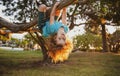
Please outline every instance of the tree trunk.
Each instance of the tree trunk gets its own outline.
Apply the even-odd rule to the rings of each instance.
[[[108,52],[107,45],[106,32],[105,28],[105,24],[103,24],[101,25],[102,29],[102,42],[103,46],[102,44],[103,50],[103,52]]]

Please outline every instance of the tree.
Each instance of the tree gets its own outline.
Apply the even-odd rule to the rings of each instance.
[[[3,14],[4,12],[6,16],[9,16],[14,15],[15,20],[13,21],[17,20],[17,21],[26,23],[26,22],[30,21],[35,17],[37,17],[37,12],[38,12],[35,6],[35,4],[34,0],[1,0],[1,4],[7,7],[5,8],[7,9],[3,10]]]
[[[23,41],[21,42],[26,44],[24,45],[26,45],[28,49],[33,49],[34,44],[36,44],[36,43],[29,33],[25,35]]]
[[[30,34],[36,42],[39,42],[37,43],[41,46],[43,55],[43,61],[47,62],[52,61],[49,59],[52,59],[48,57],[47,50],[48,50],[45,42],[43,38],[39,35],[38,31],[35,31],[34,35],[33,33],[32,33],[30,28],[36,25],[37,23],[37,19],[33,19],[32,21],[28,23],[18,24],[19,23],[15,24],[14,24],[5,20],[4,18],[0,17],[0,23],[1,27],[5,27],[10,30],[12,31],[10,32],[19,32],[24,31],[22,32],[27,31],[29,31]],[[65,1],[60,3],[59,6],[61,6],[56,9],[62,9],[62,8],[67,6],[73,3],[74,3],[75,0],[72,0],[68,2],[67,0]],[[67,1],[67,3],[63,3],[66,2]]]
[[[118,53],[118,52],[120,49],[120,30],[116,30],[112,35],[110,35],[109,39],[108,37],[109,48],[111,52],[113,52]]]
[[[118,27],[120,20],[120,16],[119,11],[120,13],[119,5],[120,7],[120,1],[118,0],[114,0],[116,1],[112,0],[107,1],[105,0],[89,0],[91,1],[87,0],[64,0],[63,2],[62,0],[58,8],[59,9],[60,9],[67,6],[71,4],[74,4],[74,7],[70,7],[68,15],[70,27],[70,29],[74,28],[74,26],[78,26],[82,24],[92,24],[88,22],[87,23],[83,23],[77,24],[76,21],[78,19],[84,19],[89,20],[87,19],[92,19],[96,24],[101,25],[101,26],[103,30],[102,34],[103,40],[103,50],[106,51],[107,51],[106,42],[105,25],[111,24],[112,23],[116,23]],[[0,23],[1,27],[5,27],[13,32],[20,32],[29,31],[32,29],[29,29],[37,24],[37,18],[34,19],[28,23],[16,24],[11,23],[5,20],[4,18],[0,17]],[[44,60],[48,60],[46,59],[48,58],[45,50],[47,50],[45,46],[47,45],[41,45],[45,43],[42,37],[40,36],[39,36],[38,32],[35,32],[37,39],[35,38],[34,37],[32,33],[30,31],[31,36],[35,39],[42,48],[43,50]],[[9,3],[9,2],[13,0],[3,0],[1,1],[5,1]],[[46,0],[40,0],[44,3],[47,4]],[[110,21],[109,23],[105,22],[106,20]],[[52,2],[53,4],[55,0],[51,0]],[[25,0],[27,1],[29,0]],[[116,17],[118,18],[115,18]]]
[[[96,25],[98,25],[97,28],[98,28],[100,24],[101,25],[102,31],[102,37],[103,41],[102,39],[103,47],[103,52],[109,51],[108,50],[107,42],[106,39],[107,41],[106,36],[106,32],[105,25],[113,25],[111,23],[117,23],[115,24],[114,25],[118,24],[116,25],[119,26],[120,24],[120,11],[119,7],[120,5],[120,1],[118,0],[102,0],[98,1],[96,0],[92,0],[91,3],[89,2],[91,4],[88,5],[89,7],[86,6],[86,8],[89,8],[89,11],[86,12],[87,16],[90,16],[88,18],[92,19],[92,22],[87,24],[88,25],[90,25],[85,27],[89,27],[93,29],[96,29]],[[109,23],[105,22],[107,21],[112,21]],[[96,33],[96,30],[93,32]],[[91,25],[92,23],[92,27]]]
[[[101,46],[102,48],[102,43],[101,45],[102,41],[101,36],[99,35],[97,35],[87,32],[85,34],[76,36],[73,41],[74,41],[74,45],[75,49],[79,49],[78,48],[81,50],[86,51],[90,50],[91,46],[92,47],[96,48],[92,50],[100,50]]]

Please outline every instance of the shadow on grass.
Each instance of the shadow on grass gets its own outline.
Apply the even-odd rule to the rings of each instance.
[[[30,69],[40,67],[47,65],[47,64],[42,62],[42,61],[37,59],[37,60],[33,58],[32,60],[27,59],[29,60],[26,59],[22,59],[8,58],[0,58],[0,76],[3,74],[10,74],[10,71],[15,70],[24,69],[22,70],[26,69]]]
[[[0,76],[2,76],[2,74],[11,74],[11,71],[17,70],[21,69],[19,70],[24,70],[38,68],[44,67],[42,68],[48,67],[52,67],[56,68],[56,66],[62,66],[60,65],[69,63],[69,61],[66,61],[62,63],[59,63],[55,64],[43,62],[42,60],[38,59],[34,59],[34,58],[29,60],[28,58],[28,60],[24,59],[18,59],[12,58],[14,59],[8,58],[0,58]]]

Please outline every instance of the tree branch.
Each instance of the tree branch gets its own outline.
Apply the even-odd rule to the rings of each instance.
[[[76,4],[76,6],[71,16],[71,21],[70,28],[71,30],[74,26],[74,16],[75,12],[79,6],[79,4]]]
[[[0,18],[0,27],[4,27],[8,29],[13,33],[16,33],[20,31],[25,31],[32,27],[36,25],[38,20],[36,19],[38,18],[33,19],[31,22],[23,24],[18,24],[12,23],[8,21],[1,17]],[[71,4],[76,4],[77,3],[81,4],[85,4],[87,0],[80,1],[78,0],[62,0],[57,8],[57,9],[61,9]]]
[[[32,21],[28,23],[24,24],[18,24],[12,23],[8,21],[1,17],[0,18],[0,25],[1,27],[5,27],[10,30],[11,30],[11,32],[15,33],[21,31],[25,31],[31,27],[35,26],[37,22],[37,19],[35,19]]]

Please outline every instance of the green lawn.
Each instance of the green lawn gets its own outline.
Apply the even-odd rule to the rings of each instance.
[[[42,65],[41,61],[42,57],[42,56],[41,52],[37,51],[26,51],[22,52],[18,51],[10,51],[0,50],[0,76],[120,76],[120,55],[117,55],[109,53],[83,53],[78,52],[74,53],[71,54],[69,60],[65,62],[60,64],[56,64]]]

